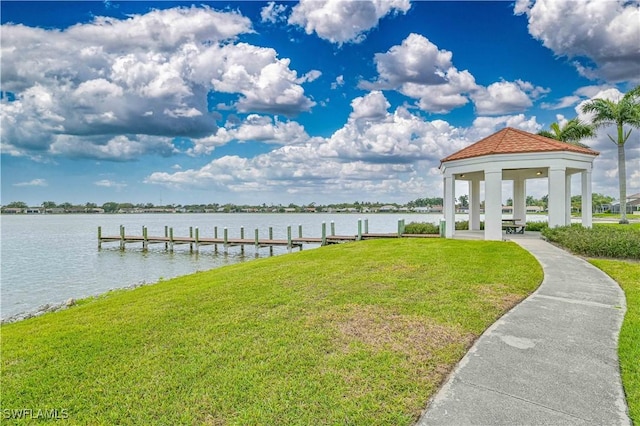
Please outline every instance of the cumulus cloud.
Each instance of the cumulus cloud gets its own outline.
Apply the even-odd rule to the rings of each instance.
[[[209,137],[193,140],[194,146],[186,152],[190,155],[210,154],[216,147],[221,146],[233,140],[241,142],[247,142],[251,141],[282,145],[293,144],[298,144],[309,140],[309,136],[301,125],[294,121],[281,121],[276,118],[254,114],[250,114],[244,121],[239,123],[233,119],[227,121],[226,125],[222,128],[218,129],[217,133]]]
[[[422,110],[434,113],[446,113],[468,103],[470,97],[475,104],[477,113],[483,115],[509,114],[523,111],[533,105],[533,101],[546,94],[549,90],[518,79],[514,82],[500,81],[484,87],[477,84],[473,75],[467,70],[460,71],[452,63],[452,52],[439,48],[424,36],[412,32],[400,45],[392,46],[387,52],[375,54],[374,60],[379,75],[374,81],[361,81],[358,87],[369,90],[384,89],[397,90],[404,95],[417,100],[417,106]]]
[[[528,19],[529,33],[557,55],[572,59],[574,65],[580,74],[591,79],[602,79],[609,82],[640,82],[638,67],[640,60],[640,2],[636,0],[613,0],[609,1],[593,0],[574,1],[570,0],[518,0],[515,5],[514,14],[525,14]]]
[[[428,39],[421,35],[412,33],[399,45],[393,46],[385,53],[376,53],[374,59],[378,73],[376,80],[371,82],[365,81],[360,82],[359,86],[364,89],[372,90],[379,89],[391,89],[396,90],[405,95],[418,100],[418,106],[425,111],[443,113],[464,105],[469,101],[466,94],[477,88],[474,77],[466,70],[460,71],[453,66],[452,59],[452,52],[440,49]]]
[[[389,0],[385,1],[373,0],[352,1],[344,0],[302,0],[294,6],[288,20],[289,24],[303,27],[308,35],[315,32],[320,38],[340,45],[344,43],[358,43],[364,40],[368,31],[376,26],[381,18],[392,13],[406,13],[410,8],[410,0]]]
[[[599,86],[593,85],[582,87],[574,91],[572,95],[566,96],[561,98],[554,103],[542,103],[541,106],[543,109],[556,110],[571,107],[586,99],[594,96],[603,90],[611,89],[613,87],[609,85],[601,85]]]
[[[208,97],[211,92],[220,92],[236,98],[228,106],[246,113],[254,112],[293,115],[309,110],[316,104],[305,95],[302,85],[320,77],[320,71],[312,70],[299,77],[287,58],[279,58],[276,50],[236,42],[238,35],[253,32],[250,20],[234,11],[220,12],[205,6],[159,10],[122,19],[99,17],[88,23],[78,24],[63,30],[50,30],[11,24],[2,25],[1,79],[4,91],[13,95],[1,99],[3,109],[2,150],[15,155],[27,155],[71,153],[105,159],[118,159],[114,156],[122,152],[126,159],[158,149],[161,156],[170,153],[166,141],[151,137],[176,137],[203,138],[215,133],[220,115],[209,110]],[[116,140],[112,135],[126,135]]]
[[[485,115],[494,115],[511,113],[523,111],[529,108],[533,105],[532,98],[535,99],[541,95],[549,92],[549,90],[520,80],[513,82],[502,81],[494,83],[485,88],[481,87],[471,94],[473,100],[478,114]]]
[[[26,187],[33,186],[44,187],[48,186],[47,180],[38,178],[39,179],[34,179],[30,181],[15,183],[14,182],[13,186],[20,187]]]
[[[330,195],[334,201],[336,196],[359,199],[364,194],[383,193],[388,194],[401,193],[404,200],[409,196],[423,196],[427,191],[440,192],[439,184],[430,177],[436,172],[440,159],[498,130],[506,125],[533,132],[541,128],[534,117],[528,118],[523,115],[479,118],[468,128],[458,128],[443,120],[428,121],[403,106],[389,112],[390,104],[381,91],[373,91],[352,101],[352,112],[342,127],[327,138],[302,136],[297,143],[284,145],[270,152],[251,158],[228,156],[216,159],[199,168],[166,172],[158,171],[147,176],[146,183],[164,185],[179,188],[198,188],[210,190],[268,194],[276,197],[283,194]],[[245,122],[231,123],[219,137],[239,137],[241,133],[272,135],[278,124],[264,117],[255,116]]]

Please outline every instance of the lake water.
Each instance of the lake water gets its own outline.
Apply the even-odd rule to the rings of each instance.
[[[269,247],[257,250],[248,245],[242,254],[239,247],[231,247],[226,255],[220,245],[217,254],[212,246],[203,246],[198,253],[191,254],[187,245],[176,245],[173,253],[166,252],[163,245],[149,245],[149,252],[143,252],[140,244],[129,244],[124,252],[120,251],[118,243],[105,243],[99,251],[97,241],[97,228],[101,225],[103,235],[119,235],[119,225],[124,225],[128,235],[141,235],[143,226],[147,227],[149,236],[164,235],[164,226],[174,227],[174,236],[189,236],[189,227],[198,227],[200,237],[212,237],[216,226],[220,238],[224,227],[228,228],[229,238],[239,238],[241,226],[245,228],[245,238],[253,238],[256,227],[261,237],[267,237],[269,227],[273,227],[274,239],[286,239],[288,225],[292,226],[292,235],[297,236],[299,224],[303,226],[303,235],[307,237],[321,237],[322,222],[327,222],[327,234],[333,220],[337,235],[356,235],[358,218],[367,219],[370,233],[397,233],[398,220],[439,223],[442,214],[327,214],[323,213],[287,214],[242,213],[238,214],[204,214],[56,215],[3,215],[0,219],[1,236],[0,245],[0,318],[6,319],[21,313],[32,312],[44,304],[60,304],[71,298],[78,299],[103,293],[111,289],[130,287],[270,255]],[[273,248],[275,255],[287,253],[287,248]],[[546,220],[546,216],[535,216],[526,220]],[[455,220],[467,220],[467,215],[458,215]],[[307,245],[304,249],[318,247]]]
[[[149,252],[143,252],[140,244],[129,244],[124,252],[120,252],[118,243],[104,243],[102,249],[98,251],[97,228],[101,225],[104,235],[119,235],[119,225],[124,225],[128,234],[141,235],[143,226],[147,226],[149,236],[164,235],[164,225],[174,227],[174,236],[189,236],[189,227],[198,227],[201,237],[212,237],[215,226],[222,238],[222,228],[227,227],[230,238],[240,237],[240,227],[245,227],[245,237],[253,238],[255,228],[259,229],[260,236],[267,237],[269,226],[273,227],[274,239],[286,239],[288,225],[292,226],[293,236],[297,235],[299,225],[303,225],[303,235],[320,237],[322,222],[327,222],[327,233],[333,220],[338,235],[356,235],[358,218],[368,219],[370,232],[397,232],[397,219],[420,222],[438,222],[442,215],[416,214],[376,214],[366,215],[344,214],[261,214],[175,214],[87,215],[3,215],[0,219],[1,236],[0,245],[0,318],[5,319],[20,313],[36,311],[40,305],[62,303],[71,298],[78,299],[103,293],[111,289],[127,287],[174,277],[270,255],[269,248],[260,248],[257,253],[254,247],[248,246],[242,255],[239,247],[230,248],[226,255],[220,246],[217,254],[212,246],[202,246],[198,254],[190,254],[187,245],[176,245],[173,253],[166,252],[163,245],[150,245]],[[274,254],[285,254],[286,248],[274,248]]]

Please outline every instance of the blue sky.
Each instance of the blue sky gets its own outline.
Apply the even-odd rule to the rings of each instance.
[[[31,2],[0,2],[2,25],[1,100],[2,105],[1,202],[24,201],[35,206],[44,201],[102,204],[107,201],[164,204],[220,203],[255,204],[295,204],[361,201],[405,201],[443,194],[438,160],[508,125],[532,132],[580,115],[580,104],[597,97],[615,99],[640,82],[640,1],[550,0],[503,2],[318,1],[292,2]],[[617,155],[606,128],[586,144],[602,153],[594,162],[593,190],[614,197],[617,193]],[[627,144],[628,194],[640,192],[640,132],[635,130]],[[539,197],[547,193],[546,181],[531,181],[527,193]]]

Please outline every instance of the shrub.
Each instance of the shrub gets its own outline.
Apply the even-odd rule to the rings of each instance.
[[[586,228],[577,223],[570,226],[551,228],[546,228],[542,230],[542,235],[550,241],[559,245],[577,254],[594,257],[601,257],[627,259],[636,259],[640,260],[640,231],[636,229],[628,227],[615,227],[611,226],[603,227]]]
[[[526,225],[525,230],[528,231],[533,231],[538,232],[542,231],[547,228],[548,228],[548,223],[546,222],[528,222]]]
[[[411,222],[404,227],[404,232],[408,234],[439,234],[439,226],[435,224],[431,223],[427,223]]]
[[[457,221],[455,224],[455,229],[458,230],[469,230],[469,221]],[[484,221],[481,221],[480,224],[480,230],[484,230]]]

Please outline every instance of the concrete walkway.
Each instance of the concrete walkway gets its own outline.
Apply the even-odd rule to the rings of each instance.
[[[481,336],[461,361],[447,382],[430,403],[417,425],[631,425],[620,378],[617,350],[618,335],[626,308],[624,294],[617,284],[605,274],[588,263],[539,239],[513,239],[535,256],[544,269],[544,279],[539,289],[495,323]]]

